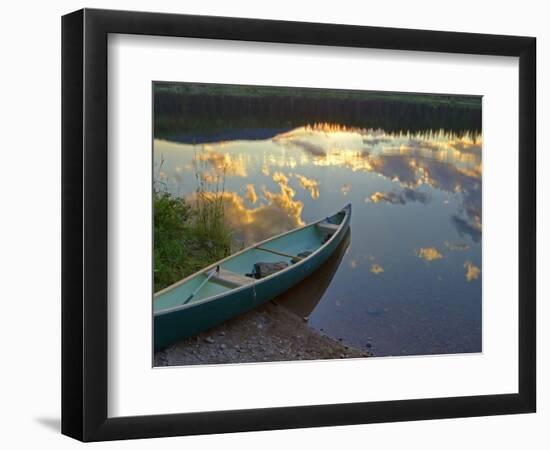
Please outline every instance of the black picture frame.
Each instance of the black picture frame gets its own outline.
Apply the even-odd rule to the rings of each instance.
[[[535,412],[536,402],[536,38],[525,37],[264,20],[85,9],[62,17],[62,433],[83,441],[92,441],[307,427],[447,418]],[[519,57],[519,292],[519,393],[461,397],[321,405],[109,418],[107,414],[108,387],[107,372],[107,272],[108,264],[107,197],[107,38],[110,33],[201,38],[385,49],[509,56]]]

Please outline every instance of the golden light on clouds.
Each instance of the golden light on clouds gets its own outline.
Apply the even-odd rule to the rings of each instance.
[[[373,159],[369,157],[365,157],[362,153],[354,150],[339,150],[335,151],[331,151],[324,155],[315,155],[312,159],[313,165],[321,167],[343,167],[351,169],[353,172],[360,171],[366,171],[370,172],[374,170],[373,164]]]
[[[425,260],[429,262],[443,258],[442,254],[440,253],[436,247],[428,247],[426,248],[421,248],[416,251],[416,255],[420,258]]]
[[[365,198],[365,203],[369,203],[370,202],[374,203],[378,203],[381,201],[387,200],[386,199],[387,196],[386,193],[385,193],[377,191],[378,192],[374,192],[370,197]]]
[[[265,176],[270,176],[276,168],[295,168],[306,165],[348,168],[355,172],[360,171],[373,172],[400,183],[402,187],[414,188],[423,184],[452,193],[460,193],[472,188],[472,183],[480,182],[482,173],[481,157],[482,137],[476,133],[466,133],[459,136],[443,131],[388,133],[378,129],[370,129],[344,126],[336,123],[315,123],[285,132],[254,145],[264,149],[263,161],[259,161],[261,173]],[[235,153],[242,143],[222,142],[202,146],[203,150],[197,155],[199,160],[207,161],[214,171],[205,174],[207,181],[213,182],[220,173],[243,177],[249,176],[249,166],[254,164],[252,153]],[[160,146],[168,152],[180,151],[175,145],[155,140],[155,152]],[[284,146],[283,150],[273,150],[272,145]],[[348,192],[343,189],[342,196]]]
[[[249,201],[253,204],[255,204],[257,200],[257,195],[253,184],[247,184],[246,189],[246,196]]]
[[[463,266],[466,270],[466,272],[465,276],[467,281],[470,282],[478,278],[481,272],[481,270],[470,261],[466,261]]]
[[[300,136],[289,133],[284,140],[287,144],[295,146],[310,156],[313,165],[321,167],[341,167],[348,168],[355,172],[360,171],[373,172],[391,180],[400,183],[403,187],[414,188],[424,184],[449,192],[462,192],[465,184],[470,185],[481,180],[481,145],[479,140],[474,144],[470,145],[453,142],[454,147],[449,147],[448,140],[452,138],[442,133],[422,135],[395,135],[375,133],[368,130],[359,130],[362,138],[362,146],[352,139],[358,132],[349,136],[349,145],[333,142],[329,133],[323,141],[312,129],[315,139],[310,141],[296,138]],[[470,142],[467,137],[464,142]]]
[[[210,177],[224,175],[228,175],[246,177],[247,175],[244,158],[242,156],[236,157],[232,156],[227,153],[223,153],[213,150],[206,150],[196,155],[196,160],[199,162],[204,162],[208,164],[214,173],[210,173],[205,175]]]
[[[315,218],[314,212],[323,207],[322,202],[312,202],[324,194],[327,202],[344,202],[343,196],[361,193],[369,207],[357,205],[357,208],[370,209],[369,213],[382,213],[381,201],[392,205],[404,205],[411,202],[439,204],[444,201],[449,211],[456,206],[457,210],[451,220],[460,237],[445,236],[450,242],[435,243],[440,247],[413,248],[417,257],[428,262],[439,260],[456,251],[474,250],[481,239],[481,214],[482,140],[478,134],[457,135],[443,131],[434,131],[418,133],[388,133],[381,130],[348,127],[330,123],[317,123],[309,126],[300,127],[264,140],[240,140],[204,145],[178,144],[155,140],[155,155],[167,154],[168,161],[159,177],[175,192],[184,192],[190,195],[196,188],[196,174],[212,184],[224,180],[226,215],[236,235],[242,235],[249,243],[303,225],[302,212],[304,208],[308,219]],[[464,268],[468,282],[480,276],[480,269],[469,262]],[[384,268],[370,259],[364,261],[364,269],[378,275]],[[435,190],[445,193],[444,200],[439,196],[428,197]],[[459,268],[470,253],[459,261]],[[474,243],[466,241],[470,236]],[[298,194],[303,202],[296,200]],[[376,207],[370,203],[380,203]]]
[[[303,207],[303,203],[300,201],[294,201],[295,191],[287,185],[280,184],[281,193],[273,193],[264,189],[263,192],[264,197],[268,200],[269,204],[277,207],[289,216],[296,218],[296,222],[300,225],[304,225],[304,222],[300,218]]]
[[[319,182],[315,179],[311,178],[298,174],[293,174],[298,180],[302,188],[303,188],[309,192],[312,199],[319,199]]]
[[[414,133],[389,133],[379,130],[348,127],[332,123],[317,123],[303,127],[300,127],[278,135],[272,141],[309,157],[309,164],[320,167],[333,167],[348,168],[354,172],[362,171],[371,172],[398,183],[404,188],[415,189],[423,184],[451,193],[462,193],[466,190],[479,189],[475,186],[481,179],[481,136],[476,133],[459,136],[442,130]],[[374,201],[380,201],[380,197],[375,196]]]
[[[281,172],[278,171],[273,174],[272,179],[277,183],[288,184],[288,177]]]
[[[377,275],[384,272],[384,268],[380,265],[376,263],[375,263],[371,265],[370,272],[371,272],[376,275]]]
[[[244,198],[235,192],[204,193],[213,199],[222,196],[225,208],[225,218],[229,227],[234,230],[236,238],[248,245],[305,225],[301,217],[303,206],[303,202],[294,200],[295,193],[288,185],[280,184],[280,192],[270,192],[263,188],[263,195],[268,203],[261,203],[256,207],[248,208],[245,203]]]

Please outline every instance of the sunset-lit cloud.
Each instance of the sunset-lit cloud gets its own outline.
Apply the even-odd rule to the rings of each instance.
[[[400,191],[384,192],[375,192],[369,197],[365,198],[366,203],[372,202],[373,203],[385,202],[395,204],[404,205],[409,202],[419,202],[423,204],[427,204],[431,200],[431,196],[426,193],[407,188]]]
[[[457,137],[448,141],[447,146],[462,155],[471,155],[476,156],[481,153],[481,139],[469,135],[465,135],[459,138]]]
[[[288,183],[288,177],[281,172],[275,172],[272,177],[273,181],[274,181],[277,183],[281,183],[287,185]]]
[[[310,178],[306,178],[308,177],[298,174],[293,174],[298,180],[302,188],[306,189],[310,194],[312,199],[316,199],[319,198],[319,183],[316,179]]]
[[[467,281],[470,282],[478,278],[481,272],[481,270],[470,261],[466,261],[463,266],[466,270],[466,272],[465,276]]]
[[[416,254],[419,258],[423,259],[428,262],[436,260],[443,258],[442,254],[439,251],[436,247],[428,247],[426,248],[421,248],[417,250],[416,249]]]
[[[207,197],[215,198],[222,197],[224,203],[225,217],[228,225],[234,232],[234,237],[248,245],[305,225],[301,217],[303,206],[303,202],[294,200],[295,192],[288,186],[280,184],[280,192],[273,192],[263,189],[263,195],[268,202],[261,203],[256,207],[250,208],[246,206],[244,198],[235,192],[205,193]],[[191,195],[190,200],[192,201],[195,195]]]
[[[170,191],[192,193],[196,188],[196,176],[211,184],[225,182],[225,177],[241,177],[228,180],[223,186],[239,192],[239,197],[224,193],[228,217],[242,212],[242,223],[252,219],[259,225],[271,210],[292,218],[284,225],[300,223],[302,203],[296,200],[296,190],[307,206],[325,192],[350,195],[352,181],[354,194],[361,193],[367,203],[385,203],[403,205],[413,202],[426,205],[433,199],[447,204],[447,218],[458,234],[446,236],[449,241],[432,255],[428,252],[418,256],[427,261],[443,258],[441,252],[460,251],[481,241],[482,221],[481,197],[482,183],[482,139],[479,133],[463,133],[459,135],[445,131],[405,132],[388,132],[381,130],[343,126],[331,123],[319,123],[290,130],[268,139],[255,141],[229,141],[198,146],[155,140],[155,155],[165,155],[169,163],[164,165],[161,180]],[[268,226],[254,225],[252,235],[260,235]],[[240,209],[239,199],[248,207],[246,211]],[[368,177],[362,177],[360,172],[370,173]],[[452,245],[453,240],[465,243]],[[301,188],[308,191],[307,199]],[[335,185],[331,180],[340,180]],[[229,212],[233,207],[237,213]]]
[[[295,195],[295,191],[287,185],[280,184],[280,193],[273,193],[264,189],[263,192],[264,197],[268,200],[268,204],[276,207],[287,214],[288,216],[296,218],[296,222],[300,225],[304,224],[300,217],[303,207],[303,202],[293,200]]]
[[[293,157],[291,156],[287,158],[287,162],[286,166],[292,169],[294,169],[298,164],[297,160]]]
[[[380,265],[376,263],[375,263],[371,265],[370,272],[371,272],[376,275],[377,275],[384,272],[384,268]]]
[[[196,160],[197,166],[202,163],[206,164],[206,167],[197,167],[198,170],[204,174],[205,179],[209,177],[212,178],[220,176],[233,176],[246,177],[247,175],[244,158],[232,156],[227,153],[223,153],[213,150],[207,150],[196,154]]]
[[[257,200],[257,195],[253,184],[247,184],[246,189],[246,196],[249,201],[253,204],[255,204]]]
[[[333,124],[315,124],[309,127],[298,128],[280,135],[280,142],[297,147],[310,156],[312,164],[321,167],[346,167],[354,172],[361,171],[376,173],[411,190],[423,184],[452,194],[470,191],[479,193],[481,176],[481,138],[477,135],[466,134],[460,137],[441,131],[435,132],[431,131],[413,134],[405,133],[389,134],[379,130],[369,130],[343,127]],[[414,201],[428,201],[421,194]],[[393,196],[393,200],[403,204],[399,197]],[[391,194],[387,199],[392,200]]]

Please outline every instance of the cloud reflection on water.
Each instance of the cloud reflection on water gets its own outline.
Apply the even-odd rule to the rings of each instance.
[[[470,282],[478,278],[481,272],[481,270],[470,261],[466,261],[464,264],[464,268],[466,269],[466,272],[465,276],[467,281]]]
[[[303,175],[297,174],[292,175],[297,178],[302,188],[303,188],[309,192],[312,199],[318,199],[320,194],[319,193],[319,182],[313,178],[309,178]]]
[[[474,242],[481,242],[481,136],[465,135],[460,137],[442,132],[421,133],[413,135],[407,134],[387,134],[380,130],[370,130],[352,129],[326,124],[317,124],[311,127],[302,127],[273,138],[279,145],[294,146],[308,153],[312,159],[312,164],[319,167],[344,167],[355,171],[365,171],[378,174],[397,183],[402,187],[402,191],[382,192],[373,192],[367,198],[367,203],[377,203],[382,201],[393,204],[405,205],[409,200],[427,204],[430,199],[428,195],[415,189],[423,185],[445,192],[461,195],[461,209],[450,218],[460,236],[469,235]]]
[[[249,201],[253,204],[255,204],[258,198],[253,184],[247,184],[247,189],[246,196]]]
[[[353,202],[353,210],[350,247],[337,273],[312,316],[311,326],[328,328],[338,320],[343,334],[349,332],[361,337],[379,327],[385,340],[395,329],[408,330],[413,322],[418,325],[422,339],[444,346],[443,337],[455,333],[462,338],[465,326],[475,325],[481,298],[480,281],[482,274],[481,253],[482,223],[482,141],[480,136],[466,134],[459,136],[444,132],[410,133],[387,133],[381,130],[351,128],[328,124],[317,124],[291,130],[263,140],[238,140],[215,143],[205,146],[154,140],[156,161],[165,155],[167,163],[162,167],[163,178],[172,193],[185,196],[192,201],[196,185],[194,155],[203,155],[199,160],[213,176],[224,175],[223,197],[228,224],[234,231],[235,249],[303,225],[307,222],[324,217],[346,203]],[[429,335],[430,326],[423,322],[427,318],[443,330]],[[372,314],[382,304],[389,304],[390,311],[379,315]]]
[[[444,258],[443,257],[443,256],[436,247],[429,247],[427,248],[421,248],[416,251],[417,256],[422,259],[423,259],[428,262]]]
[[[350,128],[335,124],[315,124],[294,129],[263,141],[229,141],[200,146],[178,144],[181,150],[192,150],[196,155],[196,161],[204,165],[205,176],[216,177],[223,175],[228,181],[224,196],[231,225],[247,242],[285,231],[304,223],[302,216],[304,202],[296,198],[296,189],[305,189],[313,201],[325,195],[317,175],[331,167],[375,174],[393,183],[396,187],[387,191],[367,191],[365,199],[373,207],[382,202],[401,206],[413,201],[420,205],[427,205],[433,199],[429,189],[444,192],[459,199],[459,207],[448,216],[459,236],[469,236],[475,244],[480,242],[482,222],[481,203],[481,137],[467,134],[458,136],[443,132],[389,134],[381,130]],[[188,168],[180,169],[172,174],[164,175],[176,185],[181,185]],[[231,179],[246,178],[246,182],[241,184],[244,194],[240,194]],[[337,188],[342,195],[348,195],[352,183],[345,183]],[[278,191],[268,187],[273,183],[278,184]],[[357,186],[357,193],[366,187]],[[254,208],[247,208],[244,199]],[[250,177],[254,170],[256,175]]]
[[[243,156],[232,156],[228,153],[223,153],[212,148],[215,146],[205,145],[202,150],[195,155],[195,164],[205,163],[206,167],[201,169],[201,173],[206,177],[233,176],[246,177],[247,175],[246,164]]]
[[[394,204],[404,205],[410,202],[419,202],[423,204],[427,204],[431,201],[431,197],[429,193],[420,192],[409,188],[405,188],[399,192],[394,191],[388,192],[384,192],[376,191],[364,200],[366,203],[370,202],[374,203],[383,202]]]
[[[305,224],[301,217],[303,206],[303,202],[293,200],[295,193],[289,186],[281,185],[280,192],[271,192],[264,188],[263,195],[267,201],[256,207],[249,208],[245,204],[243,197],[235,192],[225,192],[221,193],[225,206],[225,214],[229,225],[234,231],[234,238],[246,246]],[[188,198],[193,201],[193,194]],[[216,194],[210,194],[213,198]]]

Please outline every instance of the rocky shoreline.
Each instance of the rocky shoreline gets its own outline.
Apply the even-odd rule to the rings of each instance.
[[[279,361],[312,360],[367,357],[372,355],[364,351],[347,346],[317,332],[308,326],[306,321],[279,303],[270,302],[263,306],[198,335],[178,342],[154,354],[154,366],[174,366]]]

